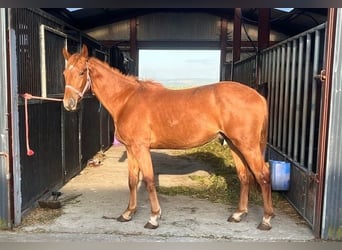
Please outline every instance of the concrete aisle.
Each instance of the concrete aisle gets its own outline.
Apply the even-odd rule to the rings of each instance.
[[[56,241],[90,241],[113,242],[121,241],[166,242],[250,241],[266,242],[293,241],[310,241],[314,239],[311,229],[297,216],[275,209],[276,216],[272,221],[273,229],[266,232],[255,229],[262,218],[262,206],[250,206],[248,216],[241,222],[236,224],[227,222],[227,218],[233,212],[235,207],[229,207],[225,205],[183,196],[173,196],[159,195],[161,205],[163,213],[159,228],[155,230],[148,230],[143,227],[149,218],[150,207],[144,185],[139,189],[138,200],[138,210],[132,221],[125,223],[120,223],[113,219],[104,219],[102,216],[117,217],[126,209],[129,195],[127,180],[127,160],[124,146],[115,146],[106,151],[103,161],[99,165],[86,167],[81,174],[75,177],[60,190],[64,194],[61,196],[81,195],[66,203],[54,219],[38,220],[24,224],[13,231],[0,231],[0,242],[8,241],[13,242],[20,241],[33,242]],[[206,175],[208,168],[205,164],[172,157],[172,151],[153,151],[153,160],[158,178],[157,182],[162,186],[169,186],[182,184],[193,185],[192,181],[188,178],[188,174]],[[49,211],[40,209],[44,216],[48,216]],[[164,171],[171,168],[173,171]],[[180,170],[182,174],[177,174]]]

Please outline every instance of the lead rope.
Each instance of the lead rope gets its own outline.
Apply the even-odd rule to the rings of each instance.
[[[30,94],[26,93],[25,94],[21,94],[25,101],[25,121],[26,139],[26,143],[27,155],[30,156],[34,155],[34,151],[30,148],[29,141],[29,127],[28,110],[28,99],[36,99],[54,101],[58,101],[60,102],[64,100],[60,99],[35,96],[34,96]]]

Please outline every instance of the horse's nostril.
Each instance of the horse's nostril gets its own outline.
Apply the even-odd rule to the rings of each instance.
[[[70,98],[68,102],[68,106],[71,108],[74,108],[76,103],[74,99],[72,98]]]
[[[65,109],[69,111],[74,110],[76,108],[76,104],[77,104],[75,100],[73,98],[70,98],[66,100],[65,98],[64,101],[63,101]]]

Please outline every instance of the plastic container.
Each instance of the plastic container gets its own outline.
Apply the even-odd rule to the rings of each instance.
[[[290,172],[291,166],[289,162],[271,160],[269,161],[271,177],[271,182],[272,190],[279,191],[285,191],[289,190],[290,186]]]

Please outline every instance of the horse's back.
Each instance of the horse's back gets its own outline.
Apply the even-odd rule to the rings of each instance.
[[[241,83],[230,81],[222,81],[220,82],[192,88],[177,90],[168,89],[159,84],[149,82],[147,83],[142,83],[143,87],[139,89],[135,95],[133,95],[125,110],[128,113],[148,113],[153,113],[157,115],[161,112],[166,115],[171,116],[177,116],[184,113],[210,113],[218,115],[222,115],[233,112],[246,112],[251,113],[255,112],[259,113],[263,113],[267,111],[266,99],[255,90]]]
[[[224,94],[224,95],[228,94],[230,97],[234,98],[238,98],[244,100],[247,98],[257,99],[259,100],[263,100],[264,98],[260,93],[259,95],[258,91],[244,84],[238,82],[232,81],[222,81],[216,84],[215,84],[220,93]]]

